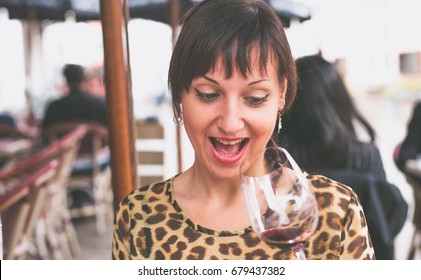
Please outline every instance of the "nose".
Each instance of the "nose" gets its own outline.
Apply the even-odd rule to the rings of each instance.
[[[240,102],[232,99],[227,99],[229,100],[225,100],[220,112],[220,116],[218,120],[218,128],[226,134],[232,135],[244,128],[244,124],[243,113]]]

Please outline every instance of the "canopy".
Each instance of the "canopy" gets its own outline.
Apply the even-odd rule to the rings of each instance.
[[[68,14],[74,14],[77,21],[96,20],[100,20],[100,0],[0,0],[0,7],[4,7],[8,9],[10,18],[17,19],[27,19],[29,11],[35,12],[38,19],[43,20],[63,21]],[[129,14],[131,18],[138,18],[149,19],[170,24],[170,0],[128,0],[128,4]],[[292,0],[266,0],[275,10],[288,28],[292,19],[296,19],[301,22],[305,21],[311,18],[310,11],[308,7]],[[191,5],[202,0],[171,0],[178,3],[178,14],[180,15]]]

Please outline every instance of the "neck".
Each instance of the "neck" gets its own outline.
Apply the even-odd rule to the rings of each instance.
[[[176,178],[173,183],[173,190],[174,198],[186,216],[196,223],[207,228],[215,230],[239,230],[249,226],[249,223],[246,211],[244,199],[239,178],[215,178],[209,175],[209,172],[201,172],[194,166]],[[222,216],[216,213],[224,213]]]
[[[247,215],[240,179],[239,177],[233,178],[216,178],[207,172],[202,172],[195,166],[194,166],[173,180],[173,191],[174,197],[186,217],[198,224],[207,228],[215,230],[242,230],[250,225]],[[220,216],[218,213],[224,213]]]
[[[189,189],[194,188],[197,193],[202,195],[208,199],[210,198],[214,199],[223,200],[230,200],[242,194],[241,189],[241,184],[240,177],[238,176],[221,178],[221,177],[216,176],[207,170],[202,169],[196,165],[193,165],[190,169],[185,172],[187,184],[191,186]]]
[[[82,88],[80,84],[69,84],[68,86],[71,92],[72,91],[80,91]]]

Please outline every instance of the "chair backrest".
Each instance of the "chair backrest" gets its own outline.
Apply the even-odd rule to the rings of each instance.
[[[10,169],[7,173],[3,173],[0,177],[1,192],[0,195],[0,211],[2,216],[5,259],[14,259],[24,257],[27,252],[27,240],[31,238],[36,223],[41,215],[41,211],[47,189],[52,182],[58,167],[58,160],[52,160],[34,170],[28,165],[24,168],[20,168]]]
[[[80,125],[60,138],[43,147],[39,150],[33,154],[26,158],[12,165],[10,165],[5,168],[0,170],[0,177],[4,176],[10,172],[14,172],[14,170],[27,170],[31,168],[36,168],[40,165],[44,164],[52,159],[57,158],[64,157],[65,161],[71,161],[78,151],[81,140],[87,133],[88,127],[83,125]],[[59,160],[59,164],[62,165],[63,161]]]
[[[363,208],[366,217],[369,230],[373,243],[377,259],[394,259],[394,254],[393,241],[402,228],[407,218],[408,210],[408,205],[406,201],[403,197],[398,187],[382,179],[369,174],[360,173],[347,170],[323,170],[318,173],[351,187],[357,194]]]
[[[55,123],[42,129],[42,138],[44,142],[48,143],[53,141],[72,130],[82,125],[87,128],[85,135],[82,137],[76,159],[83,159],[80,161],[75,161],[72,169],[74,174],[79,174],[85,176],[87,173],[93,179],[100,173],[103,168],[103,165],[108,165],[109,158],[108,139],[108,129],[105,125],[96,122],[78,121],[65,122]],[[105,161],[100,158],[104,153],[107,158]],[[88,160],[88,164],[85,164],[86,159]],[[82,164],[78,163],[82,162]]]
[[[95,122],[75,121],[66,121],[52,124],[42,129],[41,137],[44,143],[50,143],[58,138],[59,138],[73,130],[78,126],[83,125],[87,127],[87,133],[83,138],[79,150],[79,154],[91,154],[93,151],[98,150],[108,145],[108,130],[106,126],[100,123]]]
[[[57,160],[59,165],[62,170],[58,172],[57,176],[62,176],[67,174],[59,174],[62,173],[68,172],[68,165],[72,162],[77,151],[81,140],[87,132],[87,126],[80,125],[72,131],[37,151],[26,158],[0,169],[0,178],[15,178],[14,174],[17,174],[34,172],[42,166],[44,166],[53,160]]]
[[[136,142],[137,160],[138,166],[137,170],[139,178],[140,185],[144,185],[160,181],[164,178],[164,152],[165,148],[164,141],[164,130],[162,125],[156,122],[145,122],[136,124]]]
[[[58,163],[51,175],[51,181],[49,185],[48,192],[43,188],[44,199],[40,196],[36,199],[20,199],[21,205],[14,204],[20,211],[11,211],[12,212],[20,213],[18,219],[27,226],[20,225],[21,228],[14,231],[19,232],[26,228],[24,235],[28,236],[39,217],[37,213],[50,210],[43,210],[50,205],[60,205],[60,209],[56,210],[63,212],[67,211],[67,204],[65,199],[68,183],[72,169],[72,164],[77,154],[81,140],[86,134],[88,130],[87,126],[80,125],[60,138],[45,146],[33,154],[22,160],[6,167],[0,170],[0,178],[17,178],[12,174],[34,173],[47,164],[54,160]],[[26,196],[25,188],[23,188],[21,195]],[[18,240],[12,240],[10,244],[17,244]]]

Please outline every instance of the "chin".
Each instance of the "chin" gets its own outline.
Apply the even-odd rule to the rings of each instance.
[[[236,169],[230,168],[220,168],[216,167],[210,169],[210,174],[217,179],[231,180],[232,179],[238,179],[240,175],[239,168],[234,168]]]

